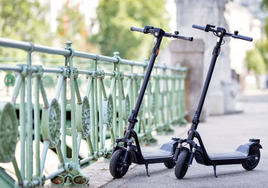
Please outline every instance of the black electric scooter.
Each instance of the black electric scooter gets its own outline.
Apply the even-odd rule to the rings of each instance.
[[[156,58],[159,52],[159,48],[163,37],[167,37],[177,39],[181,39],[191,41],[194,39],[191,37],[179,36],[179,32],[176,30],[174,34],[170,33],[167,33],[160,28],[155,28],[151,26],[146,26],[143,28],[139,28],[131,27],[130,30],[140,32],[146,34],[152,34],[155,38],[155,43],[154,47],[152,51],[150,62],[148,66],[140,92],[137,101],[135,108],[132,112],[128,120],[129,124],[128,129],[126,130],[124,138],[117,139],[114,147],[110,161],[110,171],[111,175],[115,178],[120,178],[124,176],[132,162],[138,164],[143,164],[146,166],[146,170],[147,176],[149,176],[148,169],[148,164],[155,163],[164,163],[167,168],[173,168],[175,165],[174,154],[177,147],[179,138],[172,138],[172,141],[164,144],[158,150],[149,152],[141,152],[141,150],[137,134],[134,129],[136,123],[138,122],[137,117],[145,92],[154,64]],[[132,143],[133,138],[135,144]]]
[[[208,154],[203,143],[199,133],[196,131],[199,121],[199,119],[205,99],[213,71],[217,58],[220,53],[221,46],[223,41],[223,38],[227,36],[248,41],[252,41],[253,39],[249,37],[238,35],[238,30],[233,33],[227,33],[225,29],[220,27],[215,28],[215,26],[211,25],[206,25],[206,27],[195,25],[191,27],[202,30],[206,32],[211,32],[217,37],[217,41],[213,51],[213,55],[206,79],[204,85],[200,100],[198,106],[197,110],[195,113],[190,130],[188,132],[188,139],[179,139],[179,144],[174,155],[174,159],[176,160],[175,175],[178,179],[182,179],[185,175],[194,158],[196,159],[197,163],[209,166],[213,166],[214,172],[214,176],[217,177],[216,170],[216,165],[242,164],[243,168],[247,170],[252,170],[258,165],[260,158],[260,148],[262,148],[259,139],[249,139],[249,142],[239,146],[234,152],[226,153],[220,153]],[[194,140],[195,137],[198,140],[199,146]],[[185,146],[188,144],[189,148]]]

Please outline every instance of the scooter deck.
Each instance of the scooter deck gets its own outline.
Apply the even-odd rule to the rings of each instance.
[[[158,150],[152,151],[146,151],[142,152],[142,154],[145,160],[153,159],[162,158],[172,158],[173,156],[171,152],[166,151],[159,149]]]
[[[143,151],[142,154],[145,160],[150,163],[160,162],[164,162],[173,159],[173,154],[178,144],[178,142],[173,140],[173,141],[165,143],[158,149],[153,151]]]
[[[203,165],[203,163],[208,164],[220,165],[227,164],[240,164],[244,162],[249,158],[248,154],[249,150],[249,147],[245,145],[240,145],[234,152],[222,153],[213,153],[207,154],[209,159],[209,161],[201,162]]]
[[[238,160],[242,159],[243,160],[247,158],[249,150],[249,147],[245,145],[240,145],[234,152],[224,153],[216,153],[208,154],[209,158],[214,161],[217,160]]]
[[[233,151],[235,152],[225,153],[214,153],[208,154],[209,158],[214,161],[217,160],[232,160],[241,159],[245,159],[247,158],[247,154],[237,151]]]

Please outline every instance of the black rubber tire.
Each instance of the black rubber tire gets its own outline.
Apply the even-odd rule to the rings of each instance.
[[[121,149],[116,150],[114,153],[113,153],[111,157],[109,166],[111,175],[115,178],[120,178],[124,176],[127,172],[129,168],[129,164],[128,164],[124,166],[123,166],[122,162],[125,152]]]
[[[188,164],[189,154],[189,149],[187,148],[183,148],[180,153],[178,157],[178,158],[175,169],[175,175],[177,178],[178,179],[182,179],[185,175],[188,169],[188,165],[187,162]]]
[[[166,166],[166,168],[170,169],[174,167],[176,164],[175,160],[173,159],[171,159],[165,162],[164,161],[164,165]]]
[[[253,160],[246,161],[245,163],[242,163],[243,168],[246,170],[252,170],[258,165],[260,158],[260,150],[258,146],[253,146],[252,148],[251,146],[248,156],[252,155],[256,155],[257,159]]]

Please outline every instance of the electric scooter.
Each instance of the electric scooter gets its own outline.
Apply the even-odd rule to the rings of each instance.
[[[211,62],[204,85],[200,100],[192,122],[191,128],[188,132],[188,139],[180,139],[178,146],[174,155],[174,160],[176,160],[175,175],[178,179],[182,179],[185,175],[194,158],[200,164],[208,166],[213,166],[214,172],[214,176],[217,177],[216,170],[216,165],[242,164],[243,168],[247,170],[252,170],[258,165],[260,158],[260,148],[262,148],[259,139],[249,139],[249,142],[239,146],[234,152],[226,153],[214,153],[208,154],[203,143],[200,135],[197,131],[197,127],[199,122],[199,119],[205,99],[212,75],[217,58],[220,53],[220,51],[224,36],[225,37],[232,37],[236,39],[240,39],[248,41],[252,41],[253,39],[249,37],[238,35],[238,31],[235,31],[234,34],[226,32],[225,28],[218,27],[214,30],[215,26],[211,25],[206,25],[205,27],[196,25],[192,25],[193,28],[202,30],[206,32],[211,32],[217,37],[217,41],[213,51],[213,54]],[[195,137],[198,142],[197,144],[194,140]]]
[[[124,135],[124,138],[116,139],[109,165],[111,175],[115,178],[120,178],[124,176],[128,170],[129,166],[133,163],[140,164],[145,164],[147,176],[149,176],[148,169],[148,164],[155,163],[164,163],[167,168],[173,168],[175,165],[174,154],[177,147],[179,138],[172,138],[172,141],[164,144],[157,150],[148,152],[142,152],[140,146],[137,134],[134,129],[136,123],[138,122],[137,117],[145,92],[154,64],[156,58],[159,52],[159,48],[163,37],[192,41],[193,37],[180,36],[178,31],[175,31],[174,34],[166,32],[160,28],[156,28],[151,26],[146,26],[143,28],[130,27],[131,32],[132,31],[140,32],[146,34],[152,34],[155,38],[155,44],[151,54],[151,58],[140,91],[135,107],[130,116],[128,120],[129,125]],[[134,143],[132,142],[134,138]]]

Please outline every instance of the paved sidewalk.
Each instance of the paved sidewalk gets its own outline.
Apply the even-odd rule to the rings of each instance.
[[[266,149],[268,146],[268,125],[267,121],[268,115],[268,92],[250,92],[242,95],[239,105],[243,112],[236,114],[216,116],[212,116],[208,118],[207,122],[199,124],[198,130],[208,151],[217,152],[227,152],[234,151],[238,145],[243,144],[250,138],[255,137],[261,139],[261,143],[264,149],[261,152],[261,159],[260,163],[254,171],[246,171],[239,165],[226,165],[217,167],[217,172],[220,178],[214,178],[212,167],[208,167],[194,163],[189,169],[183,180],[177,180],[174,174],[174,169],[166,169],[162,163],[149,165],[149,172],[152,177],[146,177],[145,165],[132,165],[125,176],[119,179],[113,179],[108,169],[109,165],[109,161],[100,161],[82,170],[90,176],[90,187],[94,188],[101,187],[105,188],[124,187],[179,187],[264,187],[268,184],[267,173],[268,175],[268,153]],[[188,123],[185,127],[174,127],[175,131],[175,135],[155,135],[160,145],[170,140],[172,136],[176,136],[185,138],[190,125]],[[145,147],[146,150],[155,150],[157,147]]]
[[[109,161],[104,159],[99,159],[99,161],[90,166],[83,169],[83,172],[88,175],[89,175],[90,179],[89,183],[91,188],[96,188],[101,187],[110,182],[114,180],[109,170]],[[174,131],[174,134],[170,135],[154,135],[154,136],[158,141],[158,145],[156,146],[142,146],[142,151],[146,151],[155,150],[160,147],[163,143],[170,141],[172,137],[180,137],[185,136],[190,127],[190,126],[189,122],[187,125],[179,127],[173,127]],[[128,171],[129,171],[136,166],[136,164],[132,164],[129,169]],[[145,165],[140,165],[144,167],[144,171],[143,171],[145,174]],[[163,162],[160,164],[164,166]]]

